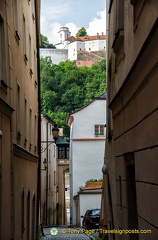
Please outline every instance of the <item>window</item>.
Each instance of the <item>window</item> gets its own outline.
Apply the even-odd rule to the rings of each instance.
[[[24,106],[25,104],[24,109],[25,109],[24,116],[24,131],[25,143],[26,146],[27,142],[27,101],[25,98],[25,101]]]
[[[35,114],[34,121],[34,132],[35,130],[34,135],[34,140],[35,150],[36,152],[37,144],[37,117]]]
[[[102,136],[104,136],[104,125],[95,125],[95,136],[97,136],[97,137],[101,135]]]
[[[36,51],[34,51],[34,81],[36,87],[37,85],[37,62],[36,55]]]
[[[20,87],[17,83],[17,93],[16,106],[17,104],[16,109],[16,114],[17,120],[16,118],[17,126],[17,136],[20,140],[21,136],[20,127],[21,123],[20,112]]]
[[[3,18],[1,16],[0,14],[0,82],[1,80],[0,84],[2,88],[4,85],[4,90],[7,90],[6,81],[6,66],[5,51],[5,39],[4,24]]]
[[[56,146],[54,144],[54,152],[53,150],[54,154],[54,158],[55,157],[56,151]]]
[[[48,188],[50,191],[51,187],[51,175],[49,175],[49,181],[48,179],[49,184]]]
[[[32,145],[32,109],[30,109],[30,121],[29,132],[30,130],[29,134],[30,146]]]
[[[107,4],[108,13],[110,13],[113,1],[114,0],[109,0]]]
[[[119,0],[115,3],[117,3],[116,10],[116,32],[124,29],[124,0]]]
[[[112,46],[114,53],[118,53],[123,44],[124,38],[124,0],[119,0],[117,1],[116,2],[116,23],[114,37],[113,45]]]
[[[59,147],[58,148],[58,158],[61,159],[69,158],[69,147],[65,146],[61,146]]]
[[[29,56],[30,70],[30,75],[32,76],[33,73],[32,68],[32,44],[31,37],[29,34]]]
[[[15,32],[15,36],[18,42],[19,42],[20,38],[19,32],[18,19],[18,11],[19,13],[18,8],[18,1],[16,0],[13,1],[14,7],[14,20]]]
[[[31,1],[32,9],[32,17],[34,21],[35,19],[35,1],[33,0]]]
[[[56,185],[56,172],[54,170],[54,185]]]
[[[50,124],[50,136],[52,133],[52,128]]]
[[[27,47],[26,36],[26,23],[24,15],[23,16],[23,35],[24,41],[23,39],[24,49],[24,59],[26,64],[28,60],[27,55],[27,49],[26,45]]]
[[[134,7],[134,31],[137,29],[138,25],[139,19],[143,11],[143,9],[146,3],[146,0],[142,0],[138,1],[134,0],[131,0],[131,3]]]

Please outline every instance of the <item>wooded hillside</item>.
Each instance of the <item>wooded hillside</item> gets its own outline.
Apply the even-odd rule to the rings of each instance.
[[[76,67],[75,62],[65,61],[67,62],[62,62],[57,65],[52,64],[51,57],[41,58],[41,99],[42,107],[41,111],[49,116],[53,120],[57,123],[59,127],[63,127],[65,136],[69,137],[69,130],[66,124],[66,118],[68,114],[84,106],[96,97],[105,92],[106,86],[106,63],[104,59],[98,62],[90,67]]]

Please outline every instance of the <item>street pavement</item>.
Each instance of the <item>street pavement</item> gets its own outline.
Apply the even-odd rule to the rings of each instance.
[[[96,237],[99,235],[95,231],[94,229],[93,232],[88,231],[89,234],[88,234],[81,228],[75,228],[64,226],[60,227],[44,228],[43,227],[44,236],[42,236],[41,235],[40,240],[48,240],[46,239],[53,240],[95,240],[95,236]]]

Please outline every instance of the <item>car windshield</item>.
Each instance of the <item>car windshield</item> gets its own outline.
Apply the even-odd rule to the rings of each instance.
[[[99,215],[100,215],[100,210],[94,210],[90,211],[90,216]]]

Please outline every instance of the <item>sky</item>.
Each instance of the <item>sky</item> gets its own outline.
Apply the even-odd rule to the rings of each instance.
[[[68,27],[70,32],[71,32],[71,36],[75,36],[78,31],[81,27],[85,27],[89,36],[97,35],[97,33],[102,34],[102,32],[106,35],[106,12],[105,8],[106,4],[106,0],[50,0],[41,0],[41,34],[48,37],[49,43],[56,44],[58,43],[58,32],[61,27]]]

